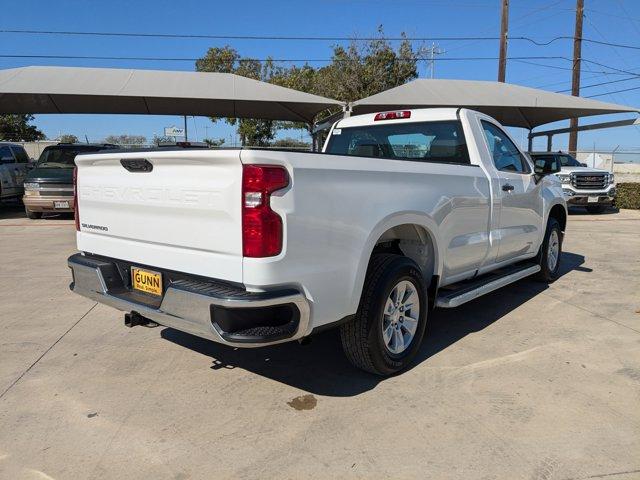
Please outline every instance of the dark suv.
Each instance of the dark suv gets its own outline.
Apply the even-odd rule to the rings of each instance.
[[[49,146],[44,149],[35,167],[26,177],[24,183],[24,194],[23,201],[28,218],[33,219],[40,218],[44,212],[74,212],[73,191],[73,170],[75,166],[74,159],[77,154],[95,152],[103,150],[120,148],[119,146],[110,144],[61,144]]]

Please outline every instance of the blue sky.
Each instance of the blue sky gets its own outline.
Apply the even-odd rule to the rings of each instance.
[[[372,36],[382,24],[387,36],[396,36],[403,32],[410,36],[431,37],[467,36],[498,36],[500,0],[319,0],[315,2],[277,1],[169,1],[151,0],[97,2],[60,0],[55,2],[23,0],[10,3],[11,15],[0,19],[0,29],[14,29],[241,35]],[[0,33],[0,54],[186,57],[201,57],[210,46],[231,45],[243,55],[256,57],[329,59],[333,42],[131,38],[30,35]],[[166,126],[183,124],[181,117],[117,115],[38,115],[35,122],[52,139],[60,133],[70,133],[96,142],[111,134],[138,134],[151,138]],[[573,36],[575,0],[511,0],[510,37],[527,36],[543,41],[558,36]],[[633,0],[585,0],[584,38],[640,46],[640,2]],[[496,80],[497,61],[458,61],[445,58],[498,56],[498,41],[437,41],[446,52],[436,64],[436,78]],[[583,43],[583,58],[599,62],[610,68],[583,63],[582,86],[631,77],[612,69],[640,71],[640,50]],[[507,67],[507,82],[556,91],[570,88],[570,61],[558,59],[530,60],[538,65],[511,60]],[[179,70],[194,70],[193,62],[152,61],[17,59],[0,58],[0,69],[31,65],[61,65]],[[640,127],[626,127],[580,134],[581,149],[640,149]],[[509,56],[572,56],[571,40],[558,40],[547,46],[537,46],[513,39],[509,44]],[[199,136],[232,138],[235,129],[220,122],[214,125],[207,118],[189,119],[190,132]],[[639,78],[583,89],[582,95],[595,95],[640,86]],[[596,97],[600,100],[640,107],[639,89]],[[554,148],[566,147],[566,135],[554,138]],[[420,66],[420,76],[427,76],[425,64]],[[544,148],[541,139],[535,148]]]

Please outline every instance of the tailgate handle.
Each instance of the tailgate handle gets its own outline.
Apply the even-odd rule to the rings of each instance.
[[[145,159],[121,159],[120,162],[123,167],[127,170],[131,172],[140,172],[145,173],[153,171],[153,164]]]

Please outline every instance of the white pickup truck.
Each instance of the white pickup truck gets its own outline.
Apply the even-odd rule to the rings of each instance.
[[[108,152],[76,156],[77,253],[69,258],[75,292],[126,312],[125,321],[128,326],[153,322],[235,347],[255,347],[302,339],[324,329],[339,325],[345,354],[359,368],[386,376],[405,368],[420,347],[430,307],[454,307],[533,273],[548,282],[557,278],[567,213],[560,183],[553,173],[559,170],[557,162],[540,161],[534,166],[493,118],[469,109],[433,108],[368,114],[342,119],[332,127],[322,153],[251,149]]]

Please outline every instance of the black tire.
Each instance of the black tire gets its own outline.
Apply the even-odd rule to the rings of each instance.
[[[407,367],[419,349],[425,332],[428,305],[424,279],[417,264],[412,260],[404,256],[391,254],[377,254],[372,257],[367,272],[359,306],[354,319],[341,327],[341,338],[344,352],[354,366],[377,375],[388,376],[396,373]],[[392,353],[384,343],[382,329],[382,319],[386,302],[394,287],[403,280],[409,281],[415,288],[420,304],[417,327],[414,335],[406,350],[397,354]]]
[[[606,209],[606,205],[590,205],[585,207],[588,213],[593,214],[599,214],[603,213]]]
[[[562,246],[563,234],[560,228],[559,222],[554,218],[549,218],[543,242],[538,255],[538,259],[541,269],[537,275],[537,279],[550,284],[558,278],[562,255]],[[549,241],[554,231],[556,232],[559,243],[558,257],[554,269],[549,269]]]
[[[28,218],[31,219],[40,219],[42,216],[42,212],[36,212],[32,211],[25,207],[25,212]]]

